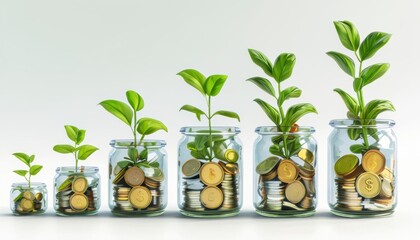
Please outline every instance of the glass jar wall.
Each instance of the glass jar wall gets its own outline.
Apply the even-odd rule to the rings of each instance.
[[[10,207],[13,214],[18,215],[25,215],[40,214],[45,212],[48,207],[48,196],[46,184],[34,182],[29,187],[28,183],[16,183],[12,184],[10,196]]]

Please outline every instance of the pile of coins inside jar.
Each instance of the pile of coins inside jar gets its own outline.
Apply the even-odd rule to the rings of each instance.
[[[275,212],[289,212],[294,210],[303,211],[313,210],[315,207],[315,201],[316,195],[314,179],[315,171],[313,164],[314,156],[312,152],[306,149],[301,149],[298,154],[298,157],[304,161],[303,166],[294,161],[289,159],[281,159],[275,156],[270,157],[260,162],[256,167],[256,172],[258,175],[258,193],[261,198],[261,200],[257,207],[259,210]]]
[[[337,202],[334,208],[341,211],[385,211],[392,208],[394,201],[394,192],[395,184],[394,175],[392,171],[386,167],[386,159],[383,153],[376,149],[372,149],[367,151],[363,154],[361,164],[359,163],[359,159],[356,155],[350,154],[340,157],[336,162],[334,168],[336,175],[335,181],[336,185],[336,196]]]
[[[58,207],[57,211],[66,214],[74,214],[87,213],[97,211],[98,192],[97,188],[98,182],[93,182],[89,185],[87,178],[82,174],[74,174],[67,177],[61,184],[57,189],[56,198],[56,203]]]
[[[237,209],[239,206],[239,168],[236,162],[238,159],[238,153],[232,149],[228,149],[224,154],[223,161],[214,162],[208,162],[204,160],[194,159],[190,159],[185,162],[182,167],[182,194],[184,199],[183,209],[187,211],[196,211],[215,210],[228,211]]]
[[[44,197],[42,192],[37,192],[35,193],[29,190],[25,190],[27,191],[20,192],[18,196],[13,200],[14,202],[14,212],[20,214],[36,213],[40,212],[44,212],[44,210],[42,210],[43,206],[43,199]]]
[[[136,166],[128,166],[121,169],[117,164],[113,171],[114,175],[113,184],[113,191],[114,203],[115,205],[113,211],[124,212],[137,212],[141,211],[143,212],[159,210],[163,208],[163,182],[165,178],[163,172],[160,168],[147,168],[143,169]]]

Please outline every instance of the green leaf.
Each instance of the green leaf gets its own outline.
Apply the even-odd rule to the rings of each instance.
[[[133,116],[133,112],[129,106],[125,103],[117,100],[106,100],[99,103],[106,110],[118,118],[131,127]]]
[[[266,92],[272,96],[276,98],[275,91],[270,81],[264,78],[260,77],[253,77],[246,80],[249,81],[253,83],[261,89]]]
[[[23,177],[25,177],[25,175],[29,172],[26,170],[16,170],[12,171],[19,175]]]
[[[40,172],[43,167],[44,166],[38,165],[35,165],[31,166],[29,173],[30,171],[30,175],[34,176]]]
[[[380,64],[375,64],[368,67],[363,70],[361,74],[361,78],[363,83],[363,87],[371,83],[382,76],[386,73],[390,66],[390,64],[386,63],[378,63]]]
[[[76,142],[77,140],[77,135],[79,131],[79,129],[77,127],[69,125],[66,125],[64,126],[68,137],[71,141]]]
[[[98,150],[98,148],[94,146],[90,145],[83,145],[79,147],[78,146],[78,151],[77,155],[79,160],[85,160],[92,154],[96,151]]]
[[[35,155],[31,155],[29,158],[29,162],[32,163],[34,160],[35,159]]]
[[[133,110],[137,112],[138,111],[142,110],[144,106],[144,101],[142,97],[136,92],[132,90],[130,90],[126,92],[126,97],[130,105],[133,109]]]
[[[207,118],[207,115],[200,109],[191,105],[185,105],[180,108],[180,112],[182,110],[190,112],[195,113],[198,120],[201,121],[201,115],[205,115]]]
[[[23,153],[13,153],[13,157],[14,156],[24,163],[25,165],[29,166],[30,164],[30,158],[27,154]]]
[[[159,166],[159,162],[152,162],[148,164],[150,165],[150,167],[154,168],[158,168]]]
[[[349,111],[355,116],[358,116],[359,112],[359,106],[356,100],[357,99],[355,99],[343,90],[341,89],[337,88],[333,90],[338,93],[340,95]]]
[[[358,128],[349,128],[347,132],[348,132],[348,135],[351,140],[358,140],[361,136],[362,130]]]
[[[352,51],[356,51],[359,47],[360,43],[360,37],[358,32],[356,28],[351,22],[347,21],[334,21],[334,24],[340,40],[343,45],[343,46]]]
[[[231,118],[235,118],[236,119],[240,122],[240,118],[238,114],[234,112],[222,110],[220,110],[216,112],[212,115],[212,117],[216,115],[219,115]]]
[[[73,146],[65,144],[61,144],[63,145],[55,145],[53,149],[55,151],[59,153],[68,154],[66,153],[71,153],[75,152],[76,149]]]
[[[210,96],[216,96],[218,95],[227,79],[227,76],[225,75],[212,75],[208,77],[205,82],[205,92]]]
[[[363,145],[359,144],[355,144],[350,146],[350,151],[356,154],[361,154],[365,149],[366,151],[366,147]]]
[[[352,112],[348,111],[347,113],[347,117],[348,119],[352,119],[355,120],[360,119],[359,116],[353,114]]]
[[[137,148],[129,148],[127,152],[127,154],[129,158],[130,159],[134,161],[136,161],[138,156],[138,152]]]
[[[146,160],[148,156],[148,151],[149,150],[145,149],[141,151],[140,154],[140,160]]]
[[[272,122],[277,126],[280,124],[280,115],[278,111],[272,106],[264,101],[260,99],[255,99],[254,101],[260,105],[260,106]]]
[[[269,152],[274,155],[280,156],[284,158],[286,157],[284,153],[283,148],[278,145],[273,145],[269,147]]]
[[[281,53],[277,58],[274,64],[273,71],[273,75],[277,82],[279,83],[289,78],[292,74],[296,59],[294,54],[290,53]]]
[[[254,63],[262,68],[262,69],[267,75],[272,77],[273,75],[273,69],[271,61],[261,52],[257,50],[252,49],[248,49],[249,54],[251,58]]]
[[[196,151],[194,150],[190,152],[191,156],[197,159],[204,159],[208,158],[206,156],[205,150],[204,152],[202,151]]]
[[[296,123],[303,116],[309,113],[317,113],[316,109],[315,108],[312,104],[308,103],[301,103],[299,104],[293,105],[288,109],[284,120],[283,120],[281,129],[284,133],[285,132],[289,131],[291,126]]]
[[[281,105],[283,104],[285,100],[287,100],[291,98],[297,98],[301,96],[302,91],[298,88],[294,86],[292,86],[287,88],[283,90],[282,90],[280,94],[282,96],[279,99],[279,105]]]
[[[157,131],[161,130],[168,131],[167,127],[160,121],[150,118],[141,118],[138,125],[137,130],[141,135],[149,135]]]
[[[177,74],[178,75],[182,77],[186,83],[197,89],[198,91],[204,95],[205,95],[204,84],[206,80],[205,76],[198,71],[193,69],[187,69],[182,71]]]
[[[385,111],[395,111],[395,109],[392,103],[388,100],[371,100],[365,107],[364,118],[367,119],[376,119],[377,116],[381,113]]]
[[[373,128],[368,128],[368,135],[369,135],[373,138],[378,142],[379,141],[379,137],[377,133],[378,133],[377,129]]]
[[[353,82],[353,88],[355,92],[356,92],[360,91],[363,86],[363,79],[361,78],[356,78]]]
[[[120,161],[117,163],[119,167],[123,169],[132,164],[134,162],[130,161]]]
[[[86,130],[79,130],[77,134],[76,143],[78,145],[82,143],[85,137]]]
[[[353,77],[355,76],[355,66],[354,62],[351,58],[344,54],[337,52],[331,51],[326,53],[328,54],[327,55],[334,59],[341,69],[349,75]]]
[[[380,32],[371,32],[365,39],[362,43],[359,50],[359,54],[362,61],[363,61],[370,58],[381,48],[388,42],[391,37],[391,34]]]
[[[204,149],[205,149],[206,145],[208,146],[209,144],[209,135],[197,135],[194,140],[194,145],[197,150],[200,151]]]

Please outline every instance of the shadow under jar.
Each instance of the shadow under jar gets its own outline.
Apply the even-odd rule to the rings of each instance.
[[[167,205],[167,153],[165,149],[166,143],[162,140],[144,140],[140,146],[134,147],[133,140],[113,140],[110,144],[112,148],[109,161],[109,207],[114,215],[119,216],[154,216],[161,215],[164,211]],[[132,161],[129,157],[134,152],[138,153],[141,160]]]
[[[93,215],[97,213],[100,207],[100,176],[98,172],[100,170],[96,167],[86,166],[82,166],[77,168],[73,167],[58,167],[56,170],[56,175],[54,179],[54,207],[57,215],[65,216],[80,215]]]
[[[277,127],[258,127],[255,132],[259,135],[254,144],[254,172],[253,176],[254,188],[253,194],[254,200],[254,206],[258,214],[269,217],[302,217],[314,215],[317,203],[316,192],[317,187],[316,183],[317,151],[317,144],[312,135],[315,131],[312,127],[292,127],[290,132],[279,132]]]
[[[242,203],[242,146],[237,136],[241,131],[235,127],[213,127],[210,134],[209,128],[203,127],[184,127],[179,131],[184,135],[179,143],[178,153],[178,205],[182,214],[192,217],[208,217],[206,218],[234,216],[239,213]]]
[[[396,187],[396,172],[397,142],[396,137],[392,129],[395,124],[393,120],[364,120],[363,124],[358,120],[331,120],[330,125],[334,128],[329,136],[328,145],[329,166],[328,169],[328,193],[329,203],[332,213],[344,217],[361,217],[380,216],[392,214],[397,204]]]
[[[31,215],[44,213],[48,207],[47,195],[47,189],[46,184],[34,182],[29,187],[28,183],[16,183],[12,184],[10,196],[10,207],[13,214],[18,215]]]

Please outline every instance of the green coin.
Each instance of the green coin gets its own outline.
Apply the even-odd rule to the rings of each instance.
[[[239,154],[233,149],[227,149],[224,154],[224,157],[228,162],[233,163],[237,162],[239,158]]]
[[[68,177],[57,189],[58,192],[60,192],[67,189],[68,187],[69,189],[73,181],[73,177]]]
[[[280,159],[278,157],[272,156],[273,157],[269,157],[258,164],[256,168],[256,172],[260,175],[264,175],[270,172],[278,163]]]
[[[163,171],[159,168],[154,168],[154,172],[152,176],[149,177],[152,179],[152,180],[160,182],[164,180],[164,175]]]
[[[345,176],[349,174],[355,170],[359,164],[359,160],[357,156],[352,154],[348,154],[341,157],[337,160],[335,164],[334,169],[337,175],[341,176]]]

